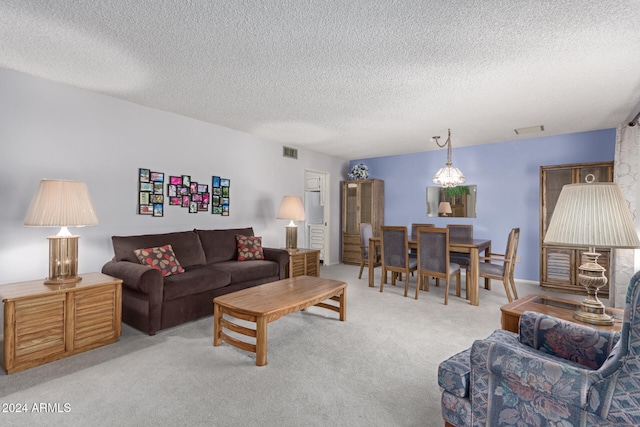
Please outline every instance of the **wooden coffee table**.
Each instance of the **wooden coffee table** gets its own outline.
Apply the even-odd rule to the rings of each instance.
[[[580,307],[580,302],[543,295],[534,295],[536,294],[523,297],[501,307],[502,317],[502,329],[517,333],[518,332],[520,316],[525,311],[531,311],[549,315],[565,320],[580,324],[591,326],[598,329],[617,331],[621,330],[624,310],[608,307],[605,308],[605,312],[614,317],[614,322],[613,326],[594,325],[582,322],[573,318],[573,313]]]
[[[264,366],[267,362],[267,325],[287,314],[302,310],[311,306],[317,306],[338,312],[340,321],[346,321],[346,283],[325,278],[305,276],[298,276],[253,287],[217,297],[213,300],[214,306],[214,333],[213,346],[219,346],[223,341],[239,349],[256,353],[256,366]],[[236,333],[250,337],[255,338],[255,344],[234,338],[223,332],[223,328]],[[234,323],[223,315],[255,323],[257,328],[251,329]],[[325,300],[337,301],[339,305],[327,304]]]

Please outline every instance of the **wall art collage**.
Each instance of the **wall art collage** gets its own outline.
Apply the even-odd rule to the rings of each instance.
[[[188,209],[189,213],[207,212],[211,205],[211,213],[223,216],[229,216],[230,179],[212,176],[211,192],[209,192],[209,185],[193,181],[190,175],[170,175],[166,183],[167,195],[170,206],[176,206]],[[160,217],[164,216],[164,194],[165,174],[161,172],[155,172],[148,169],[139,168],[138,214]]]

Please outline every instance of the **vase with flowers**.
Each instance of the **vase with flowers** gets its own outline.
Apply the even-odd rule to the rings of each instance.
[[[360,180],[367,179],[369,174],[369,172],[368,168],[365,164],[361,163],[360,163],[353,166],[348,174],[349,179],[352,180]]]

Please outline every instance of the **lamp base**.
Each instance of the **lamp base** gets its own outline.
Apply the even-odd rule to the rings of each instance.
[[[82,279],[78,274],[78,242],[79,236],[49,236],[49,277],[43,282],[47,285],[68,285],[76,283]]]
[[[575,319],[585,323],[596,325],[613,325],[613,318],[605,313],[605,306],[597,297],[598,290],[607,284],[607,279],[604,274],[606,270],[597,263],[597,259],[600,255],[592,250],[584,254],[588,261],[579,267],[578,281],[587,291],[587,298],[583,300],[580,307],[573,315]]]
[[[286,249],[296,253],[297,250],[297,231],[298,227],[294,225],[294,226],[289,225],[287,226],[286,227]]]

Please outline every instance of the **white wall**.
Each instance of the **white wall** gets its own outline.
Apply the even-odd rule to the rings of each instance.
[[[284,247],[286,221],[274,219],[283,195],[304,195],[304,168],[329,172],[331,177],[331,263],[339,262],[340,222],[340,182],[346,175],[348,160],[323,155],[300,149],[298,160],[282,158],[282,145],[259,139],[249,134],[210,124],[0,68],[0,248],[0,283],[43,278],[48,274],[48,236],[57,233],[56,229],[23,227],[23,220],[31,198],[42,178],[75,179],[85,181],[89,187],[100,224],[93,227],[70,229],[81,236],[79,246],[79,272],[98,271],[113,255],[110,236],[185,230],[196,228],[208,229],[253,226],[255,233],[263,237],[265,247]],[[211,184],[211,176],[216,175],[230,179],[230,216],[224,217],[205,212],[190,215],[186,209],[165,203],[164,218],[137,215],[137,168],[147,168],[170,175],[191,175],[193,181]],[[299,246],[303,246],[303,234],[299,233]]]

